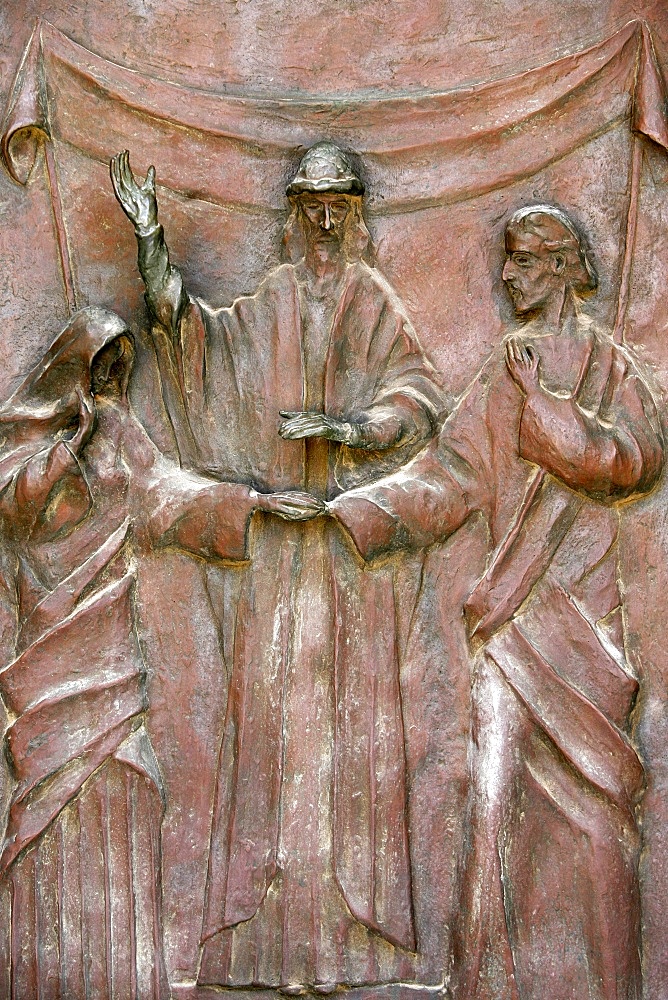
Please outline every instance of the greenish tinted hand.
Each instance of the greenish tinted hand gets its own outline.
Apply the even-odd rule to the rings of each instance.
[[[133,174],[129,162],[129,151],[126,150],[114,156],[110,162],[110,170],[112,182],[116,196],[126,214],[141,234],[149,231],[158,225],[158,213],[155,183],[155,168],[150,166],[143,184],[138,183]]]
[[[285,411],[280,411],[280,415],[286,419],[282,422],[279,428],[279,435],[287,440],[294,440],[317,437],[346,444],[355,447],[359,438],[359,429],[356,424],[330,417],[320,413]]]

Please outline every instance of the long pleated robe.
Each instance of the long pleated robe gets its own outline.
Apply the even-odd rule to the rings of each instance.
[[[234,652],[213,820],[200,982],[224,985],[270,985],[361,983],[409,977],[415,941],[406,806],[405,756],[395,628],[396,613],[392,570],[368,574],[339,526],[328,520],[294,524],[264,516],[253,525],[250,566],[241,584],[234,629]],[[358,262],[345,268],[336,292],[323,302],[312,301],[306,268],[287,264],[270,273],[254,296],[240,298],[229,308],[214,310],[186,295],[158,237],[140,240],[140,266],[153,275],[147,297],[157,321],[154,333],[165,397],[184,463],[267,491],[306,489],[326,499],[401,464],[431,435],[441,401],[433,374],[396,296],[377,272]],[[354,449],[323,441],[284,441],[278,434],[280,412],[311,409],[344,419],[391,419],[397,423],[396,447],[380,451]],[[151,285],[166,290],[151,299]]]
[[[135,618],[137,561],[150,546],[168,543],[207,558],[243,559],[252,504],[248,488],[200,480],[163,461],[125,403],[99,402],[94,435],[77,458],[59,436],[26,460],[24,427],[50,394],[49,385],[90,391],[90,361],[106,342],[104,328],[60,337],[47,363],[1,413],[6,426],[13,420],[15,467],[0,498],[5,538],[15,554],[18,627],[15,658],[0,670],[0,690],[11,717],[6,746],[16,780],[0,862],[0,868],[11,889],[11,1000],[43,998],[165,998],[170,994],[163,963],[160,884],[160,825],[163,807],[160,773],[146,729],[146,667],[138,644]],[[66,422],[71,414],[51,414],[51,424]],[[57,405],[73,406],[66,393]],[[40,424],[41,439],[50,431]]]
[[[339,498],[331,506],[367,558],[449,537],[474,513],[485,517],[490,535],[489,560],[463,610],[471,632],[472,684],[471,783],[467,843],[455,929],[451,990],[460,1000],[563,1000],[564,996],[595,1000],[640,1000],[638,864],[639,836],[634,810],[643,786],[643,768],[626,732],[639,683],[624,653],[621,592],[617,576],[618,502],[650,491],[663,465],[662,441],[654,403],[630,356],[587,326],[576,324],[557,335],[533,336],[529,326],[523,335],[539,354],[544,388],[524,398],[508,374],[501,351],[493,357],[445,423],[441,437],[402,472]]]

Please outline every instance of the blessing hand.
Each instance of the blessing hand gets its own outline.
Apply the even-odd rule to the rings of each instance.
[[[326,509],[324,502],[305,492],[293,491],[288,491],[269,494],[258,494],[256,502],[256,509],[271,513],[290,521],[303,521],[312,519],[324,513]]]
[[[132,173],[129,162],[129,151],[125,150],[112,158],[110,162],[110,170],[112,182],[116,196],[128,218],[132,221],[137,229],[148,231],[157,225],[158,216],[157,199],[155,185],[155,168],[150,165],[144,183],[139,184]]]
[[[506,365],[511,376],[520,389],[527,395],[539,388],[539,369],[540,359],[534,348],[529,345],[524,345],[520,337],[513,337],[506,343]]]
[[[359,435],[359,430],[356,424],[335,419],[320,413],[285,411],[280,411],[280,415],[286,419],[282,422],[279,428],[279,435],[288,441],[313,437],[318,437],[350,445],[354,445]]]

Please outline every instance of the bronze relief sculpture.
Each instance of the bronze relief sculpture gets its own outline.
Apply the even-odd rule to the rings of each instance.
[[[416,451],[433,432],[439,409],[439,391],[401,305],[388,285],[361,259],[370,241],[361,212],[362,184],[342,150],[325,142],[308,151],[287,191],[292,206],[284,237],[296,259],[270,274],[255,294],[217,311],[187,296],[179,273],[170,263],[157,218],[152,171],[142,186],[133,181],[126,153],[111,163],[118,199],[135,224],[163,383],[176,371],[178,385],[189,387],[178,399],[166,393],[172,426],[192,429],[192,439],[180,452],[187,462],[218,476],[241,478],[289,503],[289,491],[304,490],[312,496],[281,516],[307,523],[292,527],[269,518],[255,528],[251,566],[240,598],[209,860],[201,977],[204,982],[330,991],[341,981],[365,982],[377,962],[386,965],[392,978],[401,978],[404,959],[383,941],[411,953],[415,948],[405,807],[404,754],[396,641],[377,624],[395,618],[392,574],[367,574],[359,567],[335,522],[313,519],[349,485],[370,480]],[[304,938],[315,925],[320,939],[305,949]]]
[[[464,860],[452,979],[454,997],[549,995],[554,988],[574,996],[640,996],[637,873],[639,842],[634,810],[643,787],[642,765],[625,732],[639,683],[624,654],[622,603],[617,576],[618,505],[653,489],[663,465],[663,439],[654,401],[631,356],[578,314],[578,297],[596,290],[597,278],[581,235],[563,210],[536,204],[516,211],[507,223],[504,278],[522,325],[493,356],[445,423],[438,441],[398,474],[338,498],[330,507],[358,541],[361,554],[375,556],[401,543],[428,544],[457,530],[471,516],[481,512],[489,526],[490,556],[465,607],[473,655],[468,848]],[[556,962],[544,960],[553,941],[565,942]]]
[[[638,265],[650,181],[659,190],[668,142],[663,77],[647,24],[632,21],[591,46],[535,69],[451,92],[265,97],[183,86],[106,61],[42,21],[28,43],[2,126],[2,156],[12,178],[36,192],[42,163],[67,321],[40,340],[0,409],[0,678],[7,767],[0,774],[0,1000],[247,997],[351,992],[357,1000],[409,1000],[417,991],[459,1000],[662,1000],[660,910],[648,871],[665,827],[656,744],[647,735],[665,701],[642,629],[654,636],[637,562],[659,579],[665,450],[658,341],[636,328],[644,286]]]

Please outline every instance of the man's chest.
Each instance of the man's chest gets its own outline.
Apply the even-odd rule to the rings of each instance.
[[[525,343],[533,349],[540,361],[539,368],[540,379],[544,388],[557,395],[576,395],[586,376],[592,349],[591,339],[586,336],[570,336],[561,334],[555,335],[523,338]]]

